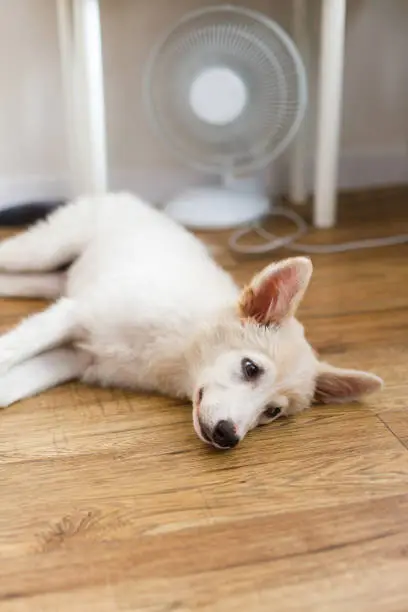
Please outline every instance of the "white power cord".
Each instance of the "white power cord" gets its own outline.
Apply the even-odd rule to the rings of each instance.
[[[292,210],[281,207],[274,207],[271,212],[271,216],[283,217],[291,221],[295,224],[296,228],[294,232],[288,235],[281,237],[277,236],[263,228],[259,223],[240,229],[233,233],[228,243],[231,251],[240,254],[252,255],[269,253],[282,248],[286,248],[293,251],[302,252],[308,254],[329,254],[369,248],[376,248],[408,243],[408,234],[395,235],[390,237],[386,237],[352,241],[344,243],[324,245],[315,245],[303,244],[296,241],[309,232],[309,226],[299,214]],[[243,237],[252,233],[254,233],[261,237],[265,242],[257,245],[242,245],[240,242]]]

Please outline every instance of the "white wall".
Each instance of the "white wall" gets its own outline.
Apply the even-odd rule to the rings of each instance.
[[[1,0],[0,5],[0,202],[31,193],[38,196],[57,193],[61,187],[61,180],[66,174],[66,162],[59,66],[57,32],[55,25],[55,2],[51,0]]]
[[[55,7],[55,0],[1,0],[0,5],[0,204],[15,198],[64,195],[68,189],[67,162],[59,65]],[[341,184],[346,186],[405,181],[408,177],[405,155],[408,136],[407,113],[408,2],[404,0],[349,0],[341,171]],[[111,183],[113,187],[138,189],[148,196],[164,197],[186,182],[200,179],[173,158],[151,133],[141,101],[141,79],[143,66],[152,44],[168,25],[188,9],[211,2],[204,0],[102,0],[108,132]],[[320,0],[304,0],[308,2],[313,49],[310,75],[311,103],[308,125],[312,159],[314,131],[314,101]],[[268,13],[290,30],[290,0],[253,0],[250,5]],[[286,182],[286,162],[282,159],[276,168],[278,186]]]

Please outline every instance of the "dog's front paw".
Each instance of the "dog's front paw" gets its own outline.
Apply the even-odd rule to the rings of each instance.
[[[14,366],[21,361],[21,351],[19,347],[12,345],[15,343],[5,342],[3,338],[0,342],[0,376],[4,375]]]
[[[0,409],[7,408],[16,402],[24,396],[24,389],[27,382],[27,378],[23,376],[18,365],[17,367],[9,367],[5,373],[0,374]]]
[[[14,366],[16,362],[13,358],[12,354],[8,355],[0,354],[0,376],[4,375]]]
[[[12,405],[16,401],[16,396],[15,389],[7,383],[4,384],[2,379],[0,376],[0,410],[8,407]]]
[[[6,398],[3,398],[0,392],[0,410],[6,409],[14,403],[11,399],[11,401]]]

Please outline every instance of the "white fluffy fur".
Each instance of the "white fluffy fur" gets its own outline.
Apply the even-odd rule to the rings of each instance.
[[[310,261],[304,258],[294,258],[266,267],[242,294],[228,274],[213,261],[204,245],[191,234],[137,198],[127,194],[112,194],[80,199],[59,210],[26,232],[3,242],[0,247],[0,295],[55,298],[54,304],[41,313],[34,315],[0,338],[0,406],[5,406],[68,380],[80,379],[86,382],[152,391],[193,399],[193,425],[203,440],[203,427],[209,437],[219,421],[231,422],[239,440],[257,424],[269,421],[265,407],[280,406],[283,414],[290,414],[309,406],[315,393],[322,401],[344,401],[378,389],[382,381],[373,375],[354,371],[342,371],[320,363],[305,338],[302,326],[293,316],[309,281],[312,269]],[[263,374],[255,381],[247,381],[241,372],[243,358],[249,358],[262,368]],[[72,262],[67,272],[55,272],[58,268]]]

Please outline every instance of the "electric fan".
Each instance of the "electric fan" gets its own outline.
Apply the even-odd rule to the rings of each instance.
[[[286,149],[296,133],[304,116],[307,98],[307,81],[303,63],[293,42],[277,24],[262,14],[240,7],[225,5],[210,7],[188,13],[156,46],[147,65],[145,77],[145,95],[148,111],[157,132],[175,153],[194,168],[221,178],[219,186],[187,190],[168,203],[165,212],[187,227],[199,229],[225,229],[256,221],[268,213],[269,199],[257,174]]]

